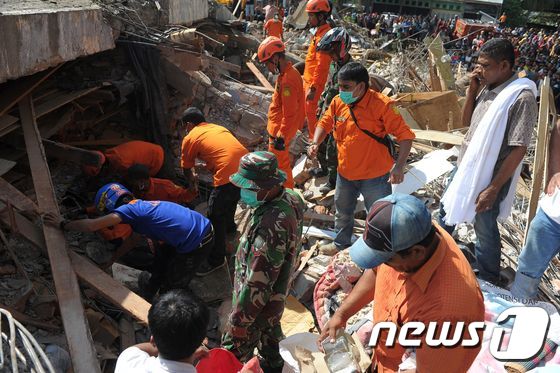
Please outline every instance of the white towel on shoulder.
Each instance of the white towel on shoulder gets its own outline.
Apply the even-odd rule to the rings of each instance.
[[[446,214],[444,220],[449,226],[464,222],[471,223],[474,219],[476,206],[475,202],[479,194],[488,187],[492,180],[493,172],[505,134],[509,110],[523,89],[528,89],[536,96],[537,91],[535,83],[525,77],[513,81],[499,93],[493,101],[476,129],[454,177],[441,200]],[[516,187],[521,168],[521,163],[514,172],[507,197],[501,202],[499,218],[504,219],[509,216],[515,195]]]

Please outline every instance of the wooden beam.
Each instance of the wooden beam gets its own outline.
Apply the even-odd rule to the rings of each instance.
[[[14,161],[0,158],[0,176],[1,176],[10,171],[16,164],[16,162]]]
[[[63,232],[57,227],[44,225],[43,232],[64,327],[74,372],[79,373],[101,372],[93,342],[84,312],[78,282],[68,254],[69,250]],[[19,101],[19,111],[34,185],[39,207],[43,211],[59,214],[59,210],[51,179],[50,172],[37,126],[31,94]]]
[[[38,73],[5,83],[1,85],[0,96],[0,116],[6,113],[24,97],[30,93],[62,66],[61,64],[50,69]]]
[[[124,286],[119,283],[86,258],[70,250],[70,255],[73,267],[78,277],[90,287],[99,292],[101,296],[120,308],[128,314],[147,326],[148,322],[147,317],[151,304]]]
[[[101,159],[99,154],[93,151],[87,150],[57,142],[45,139],[42,139],[46,154],[50,158],[56,158],[76,163],[82,165],[90,165],[99,166],[101,163]]]
[[[433,130],[424,130],[412,129],[416,136],[416,140],[425,140],[437,142],[454,145],[461,145],[464,139],[464,135],[456,135],[451,133]]]
[[[203,63],[208,63],[206,64],[217,66],[215,67],[221,68],[228,71],[235,72],[238,76],[241,72],[241,67],[238,65],[224,61],[214,57],[204,55],[206,56],[202,56],[202,59]]]
[[[274,90],[274,88],[255,65],[251,61],[247,61],[246,64],[247,66],[255,76],[258,80],[265,88]]]
[[[531,194],[527,211],[527,220],[525,234],[526,239],[530,223],[535,215],[537,209],[539,197],[543,187],[548,144],[548,134],[551,106],[550,96],[549,92],[550,88],[550,77],[545,77],[541,86],[541,98],[539,106],[539,113],[537,127],[537,137],[532,171],[533,173],[532,177]],[[551,105],[554,106],[554,101]]]
[[[98,291],[103,297],[122,310],[142,323],[147,324],[147,317],[148,311],[151,305],[142,298],[111,277],[88,260],[70,250],[68,250],[72,262],[73,268],[79,278],[87,284],[94,290]],[[0,221],[15,230],[37,247],[45,253],[47,248],[45,238],[41,233],[41,229],[22,215],[18,211],[14,211],[12,223],[10,215],[6,209],[0,209]],[[0,178],[0,190],[11,203],[15,207],[19,210],[38,211],[37,205],[22,193],[4,180]],[[15,222],[15,226],[11,225]]]

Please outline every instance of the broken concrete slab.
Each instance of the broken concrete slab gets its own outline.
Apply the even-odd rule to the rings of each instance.
[[[55,2],[47,2],[39,0],[25,0],[16,2],[0,2],[0,63],[3,67],[0,71],[0,83],[10,79],[14,79],[41,71],[66,61],[114,48],[113,32],[109,25],[104,21],[101,9],[88,0],[59,0]]]

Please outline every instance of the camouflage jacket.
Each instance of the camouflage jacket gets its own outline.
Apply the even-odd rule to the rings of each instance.
[[[232,310],[229,321],[231,327],[246,328],[254,323],[273,324],[279,322],[284,309],[285,301],[290,284],[290,279],[300,250],[303,225],[303,201],[296,192],[286,189],[279,197],[259,207],[254,211],[249,224],[242,237],[236,254],[234,288]]]
[[[317,118],[320,118],[323,114],[328,108],[332,100],[335,96],[339,94],[338,73],[344,65],[340,65],[336,62],[332,61],[330,66],[329,75],[325,88],[322,93],[318,101]],[[351,57],[347,63],[354,61]]]

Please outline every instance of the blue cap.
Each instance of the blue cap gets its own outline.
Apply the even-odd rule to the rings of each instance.
[[[396,193],[377,201],[371,207],[367,218],[364,234],[350,248],[350,257],[360,268],[373,268],[390,260],[398,252],[409,248],[420,242],[428,236],[432,228],[431,216],[427,208],[418,198],[405,194]]]
[[[96,194],[95,198],[94,203],[98,211],[102,213],[105,213],[114,211],[124,199],[127,195],[130,199],[134,198],[132,193],[125,187],[121,184],[117,183],[110,183],[101,187]]]

